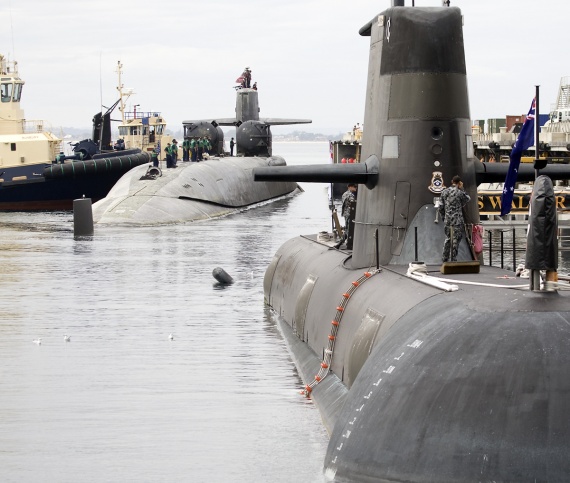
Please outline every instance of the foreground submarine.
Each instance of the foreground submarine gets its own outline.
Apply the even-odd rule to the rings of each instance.
[[[252,175],[253,168],[272,166],[285,166],[286,162],[281,156],[272,156],[272,137],[270,126],[275,125],[310,123],[310,120],[301,119],[259,118],[258,91],[250,88],[241,88],[236,91],[236,118],[184,121],[184,138],[189,139],[208,138],[213,148],[208,159],[200,162],[178,162],[176,169],[164,169],[146,165],[131,170],[119,180],[106,197],[93,205],[93,220],[99,224],[153,225],[195,221],[225,215],[251,205],[286,195],[298,189],[298,184],[290,181],[275,183],[254,183]],[[236,126],[236,157],[226,157],[224,151],[224,134],[220,126]]]
[[[514,273],[488,266],[477,266],[464,237],[459,252],[459,262],[447,272],[442,264],[443,224],[435,221],[439,177],[449,184],[453,175],[460,175],[471,200],[465,208],[469,223],[479,222],[476,198],[477,183],[505,180],[507,165],[485,165],[473,156],[461,11],[454,7],[409,7],[397,1],[361,29],[359,34],[371,37],[362,157],[367,162],[357,165],[281,167],[255,169],[254,179],[359,183],[353,250],[337,249],[316,235],[294,238],[280,247],[267,269],[264,281],[265,301],[273,310],[306,385],[303,392],[313,399],[331,436],[323,467],[325,475],[333,481],[368,482],[567,481],[570,474],[570,298],[561,283],[550,286],[553,292],[513,277]],[[548,166],[540,171],[541,179],[570,178],[568,167]],[[534,170],[521,166],[519,180],[534,179]],[[533,211],[532,216],[544,229],[545,220]]]

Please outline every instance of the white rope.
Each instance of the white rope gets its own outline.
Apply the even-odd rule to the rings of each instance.
[[[457,284],[481,286],[499,288],[517,289],[528,288],[528,284],[522,285],[507,285],[465,281],[431,276],[427,271],[427,266],[423,263],[415,263],[411,262],[406,274],[409,277],[432,286],[439,288],[445,291],[454,291],[458,290]]]
[[[427,274],[427,266],[423,263],[410,263],[406,276],[413,279],[425,284],[435,287],[447,292],[457,291],[458,289],[457,285],[453,284],[449,284],[439,280],[435,277],[432,277]]]
[[[511,285],[493,284],[489,283],[475,282],[456,280],[434,277],[435,278],[442,281],[458,283],[459,284],[470,285],[490,287],[500,288],[517,289],[524,288],[528,288],[528,284],[520,285]]]
[[[408,269],[407,274],[409,276],[413,274],[426,274],[426,276],[428,272],[427,270],[427,266],[422,262],[411,262]]]

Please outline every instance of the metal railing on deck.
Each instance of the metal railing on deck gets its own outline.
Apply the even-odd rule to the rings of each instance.
[[[23,123],[23,129],[24,133],[28,134],[35,133],[39,133],[44,132],[44,121],[42,120],[24,120]]]
[[[156,118],[160,117],[160,112],[148,111],[136,111],[136,113],[133,111],[129,111],[124,113],[125,119],[133,119],[152,118]]]
[[[524,264],[526,252],[526,228],[517,228],[514,227],[505,229],[491,229],[487,230],[486,239],[483,252],[484,265],[501,267],[499,268],[516,270],[518,264]],[[566,270],[570,270],[570,265],[565,261],[566,253],[570,253],[570,233],[567,229],[559,228],[558,244],[559,256],[559,266]]]

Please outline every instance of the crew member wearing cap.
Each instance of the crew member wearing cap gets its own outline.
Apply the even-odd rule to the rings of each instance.
[[[189,155],[190,149],[190,140],[187,138],[185,138],[182,144],[183,154],[183,161],[189,161],[190,159]]]
[[[167,168],[171,168],[172,166],[172,149],[171,144],[169,141],[168,143],[164,150],[166,154],[166,166]]]
[[[457,256],[459,245],[462,239],[465,221],[463,215],[463,206],[470,201],[470,196],[465,192],[462,179],[457,175],[452,178],[452,185],[442,191],[440,198],[439,213],[445,223],[444,228],[446,238],[444,244],[442,255],[442,262],[452,261],[453,262],[457,261]]]
[[[172,167],[175,168],[177,167],[178,151],[177,140],[175,139],[173,139],[171,149],[172,147]]]

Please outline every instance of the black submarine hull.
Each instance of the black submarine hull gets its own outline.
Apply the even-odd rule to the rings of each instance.
[[[334,250],[306,236],[288,241],[279,249],[266,273],[264,286],[266,301],[278,316],[304,380],[311,384],[321,369],[335,320],[339,322],[329,372],[309,393],[319,408],[331,436],[324,465],[326,474],[338,481],[545,481],[564,481],[570,471],[569,448],[570,419],[567,414],[570,407],[570,355],[566,348],[570,339],[570,308],[568,297],[557,294],[539,294],[519,288],[529,282],[512,278],[512,272],[482,266],[481,273],[468,276],[448,275],[438,287],[406,275],[408,266],[385,266],[366,272],[372,274],[353,291],[339,319],[337,308],[365,270],[352,268],[349,254]],[[442,278],[438,266],[428,266],[430,279]]]
[[[442,191],[458,175],[471,200],[446,215],[462,232],[479,223],[476,184],[506,175],[506,169],[484,166],[473,156],[461,11],[455,7],[405,7],[395,0],[393,7],[380,13],[359,32],[370,37],[370,56],[362,148],[363,166],[339,173],[340,168],[302,167],[257,170],[255,175],[264,180],[350,181],[359,183],[352,250],[337,249],[317,236],[303,236],[286,242],[275,255],[264,280],[265,301],[275,312],[306,385],[303,392],[314,400],[331,435],[324,466],[325,475],[333,481],[370,482],[567,481],[570,470],[570,396],[568,376],[570,372],[570,315],[569,284],[553,289],[552,280],[541,286],[539,270],[546,270],[546,279],[556,274],[556,242],[543,235],[556,232],[556,221],[533,209],[529,221],[536,229],[528,239],[526,267],[532,271],[531,282],[513,277],[515,273],[479,265],[479,259],[463,236],[456,262],[442,265],[445,221],[438,217]],[[554,201],[550,177],[538,176],[534,189],[548,179],[544,193],[533,192],[532,200],[548,199],[551,207]],[[540,172],[551,177],[569,177],[569,169],[548,167]],[[521,166],[520,179],[533,175]],[[538,258],[529,267],[529,252]]]

